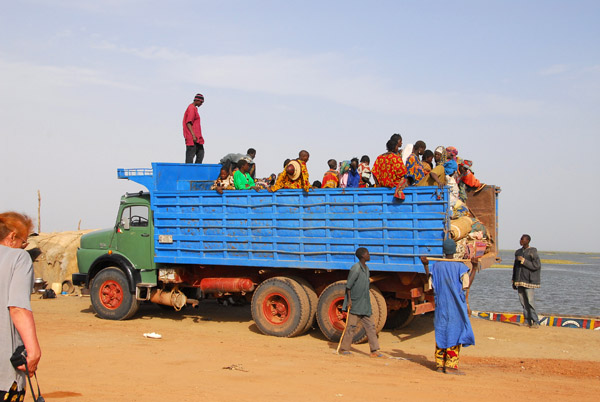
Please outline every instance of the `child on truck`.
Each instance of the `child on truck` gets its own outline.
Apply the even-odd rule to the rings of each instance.
[[[339,175],[337,169],[338,164],[335,159],[331,159],[327,162],[329,169],[324,175],[322,182],[321,188],[337,188],[339,185]]]
[[[219,194],[223,194],[223,190],[234,190],[235,188],[233,178],[233,176],[229,174],[227,168],[223,167],[220,171],[220,176],[213,184],[210,188],[212,190],[216,190]]]

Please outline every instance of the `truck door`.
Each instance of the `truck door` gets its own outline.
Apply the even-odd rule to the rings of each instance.
[[[142,205],[131,205],[123,208],[117,230],[117,250],[126,256],[134,265],[138,269],[148,269],[152,268],[152,257],[151,253],[152,245],[152,240],[151,225],[148,206]]]

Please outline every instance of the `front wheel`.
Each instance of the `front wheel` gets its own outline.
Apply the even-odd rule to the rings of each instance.
[[[139,303],[134,294],[129,291],[129,285],[124,273],[119,269],[115,267],[110,267],[104,269],[93,278],[90,294],[92,305],[98,316],[104,319],[117,320],[124,320],[133,316],[137,311],[139,307]]]

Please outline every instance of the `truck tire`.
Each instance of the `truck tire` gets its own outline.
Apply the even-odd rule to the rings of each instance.
[[[373,310],[378,310],[378,319],[375,323],[376,327],[376,332],[379,333],[383,329],[387,319],[387,304],[383,295],[379,289],[375,285],[371,285],[370,290],[372,297],[371,299],[372,301],[374,296],[376,303],[371,305]]]
[[[139,307],[139,302],[134,295],[129,290],[129,285],[125,274],[119,269],[115,267],[109,267],[101,270],[93,279],[90,294],[92,305],[98,316],[104,319],[117,320],[124,320],[133,316],[137,311]]]
[[[389,329],[399,329],[403,328],[407,326],[411,323],[414,318],[412,311],[412,306],[409,302],[409,305],[405,307],[398,310],[393,310],[389,312],[384,328]]]
[[[252,316],[255,323],[261,332],[265,334],[281,337],[292,337],[301,333],[306,326],[309,314],[309,302],[305,291],[297,282],[289,278],[281,277],[275,277],[262,282],[255,291],[252,298],[251,307]]]
[[[339,342],[345,326],[345,322],[347,314],[342,310],[346,286],[346,280],[331,283],[321,294],[318,301],[316,318],[320,329],[324,336],[332,342]],[[364,328],[360,327],[353,337],[353,343],[357,343],[367,338]]]
[[[313,326],[315,322],[318,302],[318,297],[312,285],[308,281],[303,278],[293,276],[289,278],[294,280],[302,287],[306,294],[308,299],[309,305],[309,313],[306,325],[304,329],[298,335],[305,333],[310,330]]]

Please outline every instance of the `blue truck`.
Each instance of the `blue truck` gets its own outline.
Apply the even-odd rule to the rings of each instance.
[[[187,305],[197,306],[201,299],[216,298],[251,302],[252,317],[259,330],[266,334],[285,337],[297,336],[311,329],[316,323],[327,338],[335,342],[342,334],[346,314],[342,311],[345,283],[349,268],[356,262],[355,251],[360,246],[370,250],[371,292],[374,319],[379,332],[384,326],[395,328],[407,325],[414,316],[435,310],[433,293],[425,291],[426,278],[419,256],[442,257],[442,243],[450,224],[449,189],[436,187],[410,187],[405,190],[405,200],[394,199],[394,189],[376,188],[259,191],[230,190],[219,193],[209,188],[218,175],[221,165],[197,164],[152,163],[152,169],[118,169],[118,177],[136,182],[147,188],[148,192],[128,193],[122,196],[114,227],[83,235],[77,256],[79,273],[73,275],[73,282],[89,288],[92,305],[100,318],[119,320],[132,317],[144,301],[181,309]],[[497,188],[487,185],[481,192],[469,195],[468,206],[485,226],[492,241],[481,261],[484,268],[493,264],[497,255]],[[365,338],[364,330],[356,334],[355,342]]]

